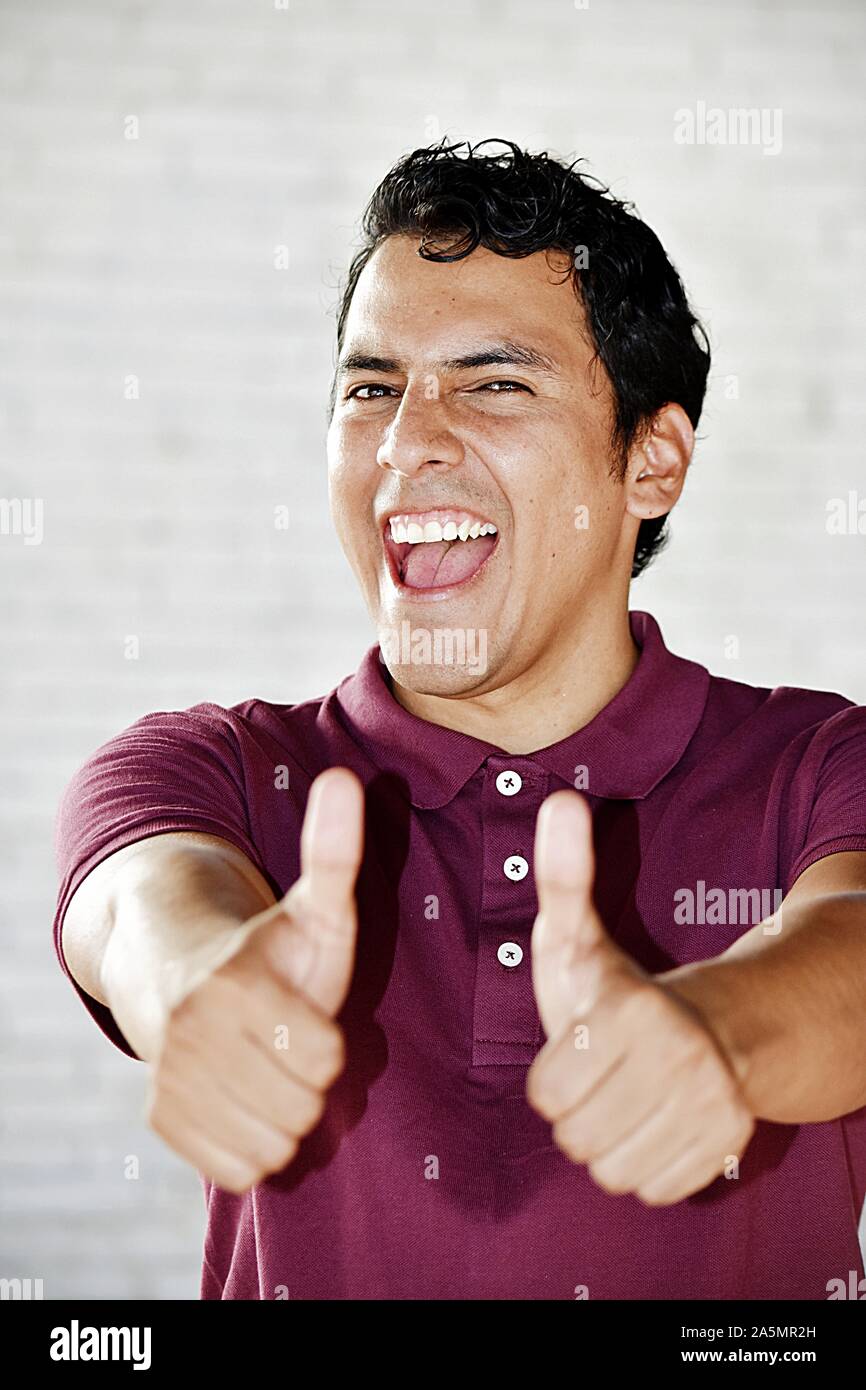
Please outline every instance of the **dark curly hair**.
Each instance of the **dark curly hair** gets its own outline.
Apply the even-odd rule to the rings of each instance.
[[[402,157],[372,194],[362,219],[363,243],[352,260],[337,314],[337,351],[342,350],[348,311],[361,273],[380,243],[394,234],[419,235],[419,256],[447,263],[467,256],[480,245],[502,256],[520,258],[546,249],[566,252],[572,259],[571,279],[584,309],[595,350],[611,383],[615,405],[611,444],[612,474],[624,478],[629,448],[658,410],[671,401],[680,405],[696,428],[702,409],[710,361],[708,336],[690,307],[681,280],[654,232],[634,213],[633,204],[619,200],[595,178],[578,170],[579,159],[567,165],[546,153],[530,154],[508,140],[448,143],[446,139]],[[667,514],[640,521],[631,575],[637,577],[666,543]],[[507,147],[501,152],[481,155],[477,152],[490,143]],[[335,407],[335,389],[332,385],[330,411]]]

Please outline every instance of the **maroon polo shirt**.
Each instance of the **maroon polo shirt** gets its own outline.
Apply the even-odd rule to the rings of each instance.
[[[671,1207],[649,1208],[632,1195],[609,1195],[553,1145],[549,1126],[525,1100],[526,1071],[543,1041],[531,982],[530,939],[537,904],[532,868],[534,826],[543,798],[560,787],[581,786],[592,805],[597,861],[596,902],[612,937],[651,973],[716,955],[772,910],[805,866],[836,850],[866,850],[866,709],[833,692],[757,687],[717,676],[667,650],[653,616],[632,611],[629,621],[641,655],[627,684],[584,729],[531,755],[518,755],[414,717],[395,700],[376,646],[330,695],[288,707],[252,699],[229,709],[210,704],[146,716],[103,746],[74,776],[57,819],[61,885],[53,939],[62,964],[60,926],[68,899],[86,874],[112,851],[146,836],[181,829],[219,834],[244,851],[281,895],[299,874],[299,835],[310,782],[326,766],[353,768],[366,787],[365,855],[358,883],[359,936],[354,984],[340,1017],[347,1041],[347,1067],[330,1092],[325,1115],[286,1169],[239,1197],[205,1182],[207,1221],[201,1296],[207,1299],[827,1298],[829,1281],[865,1274],[857,1231],[866,1192],[866,1107],[832,1122],[797,1125],[759,1123],[735,1179],[722,1179]],[[75,986],[93,1018],[116,1045],[135,1057],[108,1010]]]

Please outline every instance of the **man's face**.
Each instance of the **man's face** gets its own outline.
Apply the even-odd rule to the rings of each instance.
[[[538,667],[540,675],[608,605],[624,604],[638,523],[625,509],[624,488],[610,473],[611,390],[592,347],[564,253],[541,253],[513,260],[480,248],[456,263],[434,263],[417,256],[418,238],[399,236],[385,240],[362,271],[348,315],[328,444],[331,510],[341,543],[361,586],[392,675],[409,690],[438,695],[482,694]],[[467,653],[484,648],[486,660],[435,661],[435,630],[465,636]],[[461,540],[468,525],[492,524],[496,531]],[[392,529],[389,518],[408,516],[407,532]],[[408,621],[413,646],[394,642]]]

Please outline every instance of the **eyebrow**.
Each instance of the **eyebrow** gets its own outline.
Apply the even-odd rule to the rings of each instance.
[[[434,366],[434,370],[450,372],[493,365],[527,367],[553,375],[558,374],[559,368],[555,360],[535,347],[509,340],[479,349],[474,352],[442,360]],[[396,373],[404,369],[399,359],[380,356],[359,347],[345,354],[338,363],[336,375],[338,379],[354,371],[368,371],[384,373]]]

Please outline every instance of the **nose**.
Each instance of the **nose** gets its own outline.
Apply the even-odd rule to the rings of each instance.
[[[377,455],[378,465],[408,478],[427,466],[436,471],[445,471],[460,464],[464,457],[464,449],[460,440],[447,425],[445,404],[439,399],[427,399],[422,386],[415,390],[408,388],[404,391],[398,410],[391,421]]]

